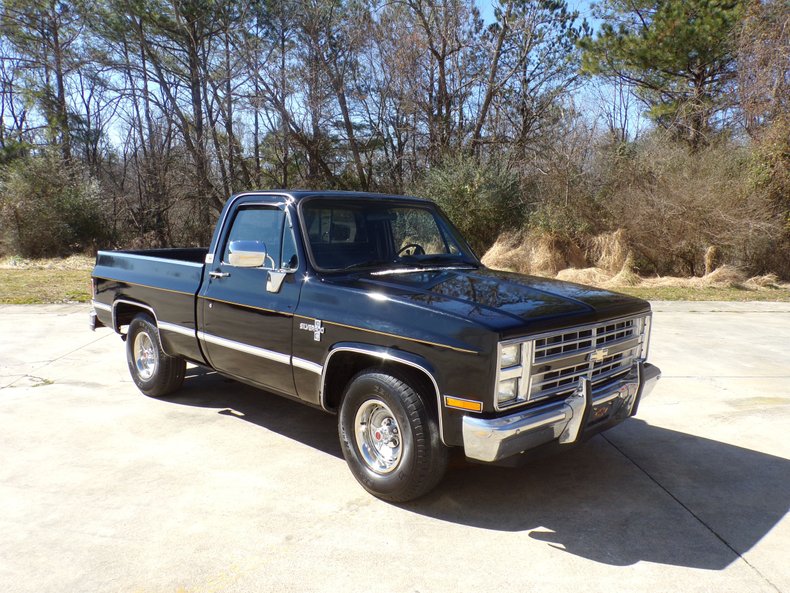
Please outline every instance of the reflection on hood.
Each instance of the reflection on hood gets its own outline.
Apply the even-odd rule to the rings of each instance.
[[[570,325],[584,322],[588,318],[612,317],[637,313],[648,309],[647,303],[639,299],[601,289],[561,281],[490,270],[484,268],[472,270],[440,269],[378,276],[365,274],[332,279],[337,283],[369,291],[374,290],[391,298],[465,317],[498,330],[517,325],[522,326],[526,320],[531,326],[560,317]]]

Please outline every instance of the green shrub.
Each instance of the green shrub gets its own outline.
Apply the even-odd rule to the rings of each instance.
[[[609,171],[602,188],[604,211],[602,216],[625,232],[641,272],[665,275],[702,275],[705,270],[704,256],[709,247],[714,246],[721,254],[721,263],[729,263],[751,274],[774,271],[766,265],[767,259],[776,248],[780,230],[777,218],[764,192],[756,191],[749,178],[749,148],[726,140],[691,153],[683,144],[668,142],[656,135],[638,144],[632,156]]]
[[[526,218],[526,206],[521,194],[518,176],[495,162],[481,163],[470,157],[459,156],[448,160],[441,166],[432,168],[414,188],[414,194],[432,199],[437,202],[464,235],[478,255],[482,255],[496,240],[501,232],[521,228]]]
[[[781,228],[766,239],[766,248],[762,253],[763,257],[756,262],[755,268],[760,272],[775,272],[784,278],[790,278],[790,136],[786,133],[790,125],[790,114],[782,114],[769,126],[764,129],[754,143],[750,162],[749,179],[753,193],[762,194],[770,205]]]
[[[7,250],[26,257],[42,257],[63,255],[93,249],[107,234],[100,213],[100,192],[98,182],[76,167],[69,168],[55,152],[46,152],[40,155],[16,159],[0,170],[0,214],[3,225],[3,237]]]

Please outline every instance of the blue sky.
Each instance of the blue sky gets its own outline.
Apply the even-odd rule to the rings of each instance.
[[[592,2],[589,0],[567,0],[569,9],[578,11],[581,18],[586,18],[592,27],[595,28],[595,21],[592,17],[592,12],[591,8]],[[493,7],[496,3],[495,0],[476,0],[482,16],[487,23],[493,21]]]
[[[583,85],[574,95],[575,105],[589,118],[596,118],[598,113],[600,98],[596,96],[595,89],[589,85]],[[578,11],[580,19],[586,19],[594,33],[598,29],[600,21],[592,17],[592,5],[595,0],[566,0],[570,11]],[[641,107],[635,103],[632,107],[635,111],[629,121],[629,128],[633,134],[649,125],[649,121],[641,111]],[[475,0],[483,18],[486,23],[493,22],[494,6],[498,4],[498,0]],[[599,87],[605,91],[609,86],[605,83],[601,83]]]

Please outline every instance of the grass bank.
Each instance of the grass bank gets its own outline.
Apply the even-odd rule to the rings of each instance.
[[[86,256],[74,256],[67,258],[29,260],[13,257],[0,260],[0,304],[40,304],[78,302],[89,302],[91,297],[89,281],[94,258]]]
[[[624,286],[610,289],[647,300],[664,301],[741,301],[790,302],[790,290],[782,288],[767,288],[758,290],[735,287],[719,288],[706,287],[698,288],[676,287],[631,287]]]

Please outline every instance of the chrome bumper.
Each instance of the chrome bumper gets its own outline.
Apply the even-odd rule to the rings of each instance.
[[[631,372],[601,393],[592,394],[589,379],[582,378],[576,391],[565,400],[519,411],[504,417],[489,419],[467,416],[463,417],[463,437],[465,454],[468,458],[486,462],[492,462],[509,457],[557,439],[560,444],[571,444],[577,441],[585,428],[614,421],[622,421],[635,413],[640,401],[650,393],[661,376],[660,368],[641,361],[635,364]]]

